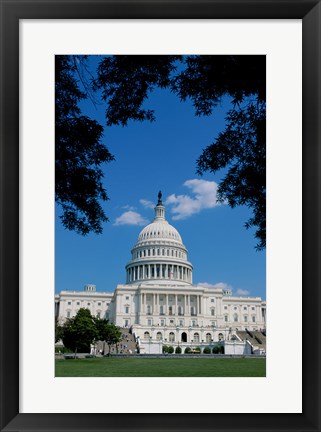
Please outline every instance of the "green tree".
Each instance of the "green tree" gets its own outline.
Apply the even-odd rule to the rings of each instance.
[[[97,336],[97,331],[95,321],[91,315],[89,309],[81,308],[77,313],[75,317],[67,319],[63,326],[63,334],[62,338],[64,346],[72,350],[75,354],[75,356],[77,352],[90,352],[90,345],[96,340]]]
[[[76,76],[78,65],[86,60],[80,56],[66,56],[56,55],[55,60],[55,187],[56,201],[62,210],[60,217],[64,227],[84,235],[90,232],[102,233],[102,223],[108,220],[99,200],[106,201],[108,197],[102,183],[103,173],[100,167],[102,163],[111,162],[114,158],[102,142],[103,128],[97,121],[82,115],[78,103],[87,96],[80,90]]]
[[[122,334],[119,328],[105,319],[101,319],[97,318],[95,320],[97,334],[96,336],[96,340],[103,341],[107,344],[109,348],[108,353],[110,356],[111,346],[113,345],[117,345],[121,340]],[[105,347],[104,349],[104,354],[105,352]]]
[[[56,343],[61,340],[62,340],[63,336],[63,327],[56,318],[55,321],[55,343]]]
[[[94,83],[95,88],[102,91],[103,99],[107,102],[106,117],[107,125],[127,125],[129,120],[155,120],[154,111],[145,109],[142,105],[155,87],[168,88],[183,101],[190,99],[195,107],[195,114],[199,116],[207,116],[213,113],[213,109],[229,98],[231,106],[226,118],[226,128],[216,137],[211,145],[206,147],[197,162],[197,171],[200,175],[206,171],[216,172],[225,168],[224,177],[218,188],[219,200],[227,202],[232,208],[239,205],[245,205],[253,210],[253,215],[245,224],[246,228],[256,227],[255,237],[259,240],[256,246],[258,250],[265,249],[266,216],[265,212],[266,174],[265,150],[266,146],[266,123],[265,119],[266,85],[265,56],[170,56],[115,56],[103,58],[98,69],[98,76]]]

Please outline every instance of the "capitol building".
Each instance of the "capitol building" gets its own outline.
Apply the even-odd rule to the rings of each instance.
[[[154,220],[141,231],[136,242],[131,251],[131,258],[126,267],[126,283],[117,285],[115,292],[97,292],[95,285],[86,285],[83,291],[62,291],[55,296],[55,316],[62,322],[67,318],[75,316],[79,308],[88,308],[94,316],[108,319],[118,326],[128,328],[135,337],[140,353],[161,353],[163,345],[186,347],[201,347],[213,345],[219,341],[225,344],[226,354],[233,348],[235,353],[244,354],[260,350],[265,352],[266,318],[266,302],[259,297],[233,296],[231,290],[215,287],[193,285],[193,265],[188,259],[188,252],[179,233],[166,219],[161,193],[159,193]]]

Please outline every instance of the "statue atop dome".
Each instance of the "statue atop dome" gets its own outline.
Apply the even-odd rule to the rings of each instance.
[[[163,192],[159,191],[158,196],[158,205],[162,205],[162,193]]]

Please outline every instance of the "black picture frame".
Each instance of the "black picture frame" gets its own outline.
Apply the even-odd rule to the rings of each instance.
[[[1,0],[1,141],[0,172],[1,199],[0,222],[0,268],[1,288],[0,292],[1,322],[0,421],[1,431],[162,431],[201,431],[205,430],[226,431],[320,431],[320,317],[321,313],[320,296],[320,189],[321,181],[320,151],[321,113],[320,109],[321,65],[321,6],[319,1],[299,0],[217,0],[199,1],[195,0],[167,1],[151,0],[113,1],[67,0],[63,1],[49,0]],[[19,233],[19,19],[121,19],[302,19],[303,27],[303,324],[303,414],[190,414],[186,413],[168,414],[19,414]]]

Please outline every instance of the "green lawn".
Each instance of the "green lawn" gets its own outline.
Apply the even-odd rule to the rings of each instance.
[[[74,359],[64,360],[56,360],[56,377],[265,377],[266,373],[266,362],[265,358],[205,358],[204,357],[198,358],[152,358],[130,357],[118,358],[120,357],[107,357],[103,358]]]

